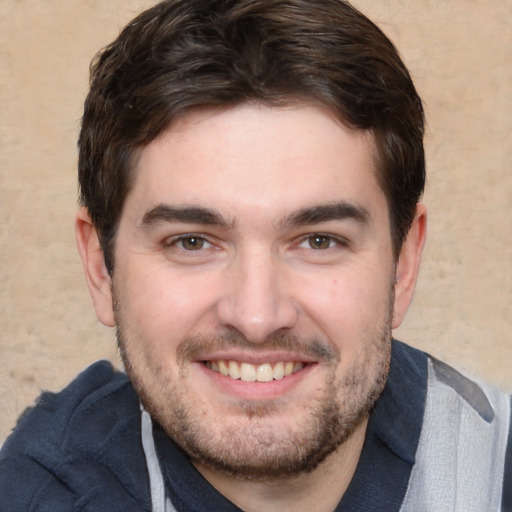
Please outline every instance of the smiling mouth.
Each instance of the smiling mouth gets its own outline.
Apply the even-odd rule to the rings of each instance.
[[[203,362],[207,368],[222,375],[236,380],[240,380],[246,382],[269,382],[275,380],[280,380],[293,374],[303,369],[305,364],[301,362],[287,362],[267,363],[256,365],[244,362],[240,362],[232,360],[212,360]]]

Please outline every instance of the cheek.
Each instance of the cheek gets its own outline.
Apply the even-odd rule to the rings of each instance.
[[[342,336],[348,340],[350,335],[363,334],[381,326],[384,318],[388,315],[390,295],[390,287],[388,280],[379,275],[353,269],[351,272],[340,273],[338,276],[316,280],[303,287],[309,291],[303,295],[303,304],[306,311],[330,338]]]
[[[134,269],[126,274],[127,278],[121,280],[121,297],[124,317],[129,319],[132,325],[136,324],[138,331],[151,335],[153,339],[163,336],[167,338],[171,332],[176,336],[184,336],[211,310],[215,300],[215,291],[218,287],[216,281],[202,276],[192,276],[162,268],[151,269],[143,265],[138,270]]]

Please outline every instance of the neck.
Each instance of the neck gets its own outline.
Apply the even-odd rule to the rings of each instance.
[[[259,512],[263,509],[267,512],[308,512],[312,510],[316,512],[333,512],[347,489],[355,472],[362,449],[367,425],[366,419],[353,433],[347,441],[342,445],[311,473],[281,479],[258,482],[238,479],[218,473],[199,463],[194,463],[199,472],[224,496],[245,512]]]

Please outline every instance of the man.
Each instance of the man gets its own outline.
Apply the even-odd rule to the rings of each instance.
[[[426,210],[419,202],[424,187],[423,108],[408,73],[392,44],[374,24],[341,0],[166,0],[138,16],[95,61],[79,141],[80,210],[76,222],[77,242],[97,316],[102,323],[115,328],[127,375],[115,372],[107,363],[94,364],[59,394],[44,394],[37,405],[25,414],[0,455],[1,510],[308,511],[508,510],[510,506],[509,397],[484,384],[477,384],[441,362],[390,338],[412,301],[426,230]]]

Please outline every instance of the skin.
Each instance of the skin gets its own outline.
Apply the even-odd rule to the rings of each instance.
[[[114,276],[107,274],[94,226],[84,208],[77,216],[77,240],[98,319],[108,326],[116,326],[126,368],[146,408],[191,457],[200,473],[243,510],[333,510],[351,481],[361,451],[369,409],[382,390],[388,370],[391,329],[399,326],[412,299],[425,236],[426,212],[420,204],[398,261],[393,258],[387,203],[376,177],[374,144],[370,133],[351,131],[317,106],[274,108],[244,104],[224,111],[200,111],[187,115],[141,151],[135,171],[135,184],[126,199],[116,242]],[[286,361],[303,363],[303,369],[283,379],[266,382],[242,382],[213,371],[208,365],[223,359],[258,365]]]

